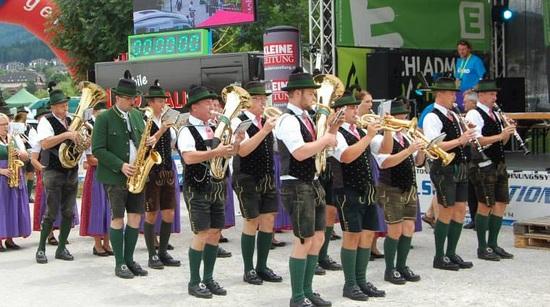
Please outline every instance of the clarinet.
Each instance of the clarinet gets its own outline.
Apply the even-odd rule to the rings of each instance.
[[[484,152],[484,148],[480,144],[478,139],[474,137],[470,141],[470,143],[479,154],[483,162],[491,160],[486,156]],[[458,108],[456,103],[454,104],[453,105],[453,111],[456,115],[459,121],[462,130],[464,131],[468,130],[468,126],[466,123],[464,118],[460,115],[460,111]]]
[[[510,126],[510,122],[508,118],[504,113],[500,107],[495,103],[494,108],[495,112],[496,111],[503,126],[504,127]],[[515,128],[514,132],[514,136],[520,147],[523,151],[525,156],[530,154],[530,152],[525,143]]]

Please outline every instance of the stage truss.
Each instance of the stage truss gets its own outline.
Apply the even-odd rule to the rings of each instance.
[[[317,68],[324,74],[336,74],[336,56],[335,33],[335,21],[334,10],[335,0],[308,0],[309,10],[309,50],[310,72],[314,71],[316,67],[316,63],[320,64]]]

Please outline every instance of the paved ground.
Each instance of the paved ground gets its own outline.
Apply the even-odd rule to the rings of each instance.
[[[0,306],[67,306],[71,305],[90,306],[118,305],[125,306],[288,306],[290,288],[287,264],[290,246],[271,251],[269,265],[284,277],[284,283],[254,286],[243,283],[239,239],[240,219],[236,228],[224,231],[230,242],[222,245],[234,254],[233,258],[219,259],[216,265],[215,277],[229,292],[228,297],[217,297],[211,300],[201,300],[188,296],[186,287],[188,276],[187,251],[190,237],[187,216],[182,216],[184,233],[174,235],[171,243],[177,248],[172,254],[182,260],[184,265],[179,268],[167,268],[162,271],[149,270],[149,277],[123,280],[114,277],[113,258],[100,258],[92,255],[92,240],[78,236],[78,230],[74,230],[69,239],[71,243],[68,247],[77,260],[73,262],[64,262],[54,259],[54,248],[46,250],[50,263],[44,266],[33,262],[39,234],[34,232],[30,238],[16,240],[24,249],[0,254]],[[432,306],[550,306],[550,251],[545,251],[513,248],[513,235],[510,227],[505,227],[501,236],[501,245],[516,256],[515,260],[494,263],[475,260],[476,237],[472,230],[464,230],[459,250],[464,259],[474,260],[475,269],[456,272],[443,272],[431,268],[433,253],[433,232],[429,228],[414,236],[409,265],[423,278],[419,283],[396,286],[383,281],[384,261],[377,260],[369,264],[368,277],[378,287],[387,291],[387,297],[362,303],[355,302],[342,298],[341,291],[343,276],[342,272],[330,272],[325,276],[314,278],[314,287],[336,306]],[[136,253],[136,260],[145,266],[147,258],[144,241],[140,239]],[[339,259],[339,241],[331,241],[330,252],[334,259]],[[276,238],[289,242],[291,234],[279,234]]]

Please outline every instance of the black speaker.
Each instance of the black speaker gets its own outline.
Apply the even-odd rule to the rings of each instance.
[[[499,78],[496,80],[498,88],[500,88],[497,98],[497,102],[501,107],[504,112],[525,112],[526,108],[525,85],[525,78],[521,78]]]

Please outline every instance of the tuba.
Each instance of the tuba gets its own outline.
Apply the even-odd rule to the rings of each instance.
[[[8,144],[7,148],[8,154],[8,169],[12,172],[8,180],[8,186],[11,188],[18,188],[20,184],[20,169],[25,165],[19,158],[16,149],[17,146],[15,140],[14,136],[8,137]]]
[[[317,102],[317,110],[316,131],[317,139],[319,139],[325,135],[329,125],[327,120],[332,111],[330,107],[332,103],[343,95],[345,89],[341,80],[337,76],[326,74],[321,74],[314,77],[315,84],[321,85],[321,87],[316,90]],[[316,155],[315,160],[316,172],[319,174],[326,169],[327,149],[325,149]]]
[[[86,81],[80,83],[82,93],[79,105],[71,123],[67,131],[78,132],[79,137],[77,143],[69,140],[62,143],[59,149],[59,160],[64,168],[74,168],[78,163],[83,153],[91,145],[92,127],[87,122],[83,120],[83,115],[85,110],[92,107],[100,101],[105,99],[106,95],[104,90],[99,86],[93,83]]]
[[[231,141],[233,132],[231,128],[231,120],[237,116],[243,108],[248,108],[250,104],[250,95],[246,90],[239,86],[234,85],[230,85],[223,88],[221,95],[225,105],[223,112],[218,118],[219,123],[215,130],[211,148],[214,149],[220,145],[228,145]],[[223,157],[215,157],[211,159],[210,164],[212,175],[215,179],[223,179],[228,166],[229,166],[229,160]]]
[[[133,164],[136,168],[135,174],[127,179],[127,183],[128,191],[134,194],[138,194],[142,192],[144,188],[150,171],[153,166],[162,163],[162,157],[154,148],[146,145],[147,140],[150,136],[150,132],[153,122],[153,113],[150,107],[145,108],[145,114],[148,118],[136,153],[136,159]]]

